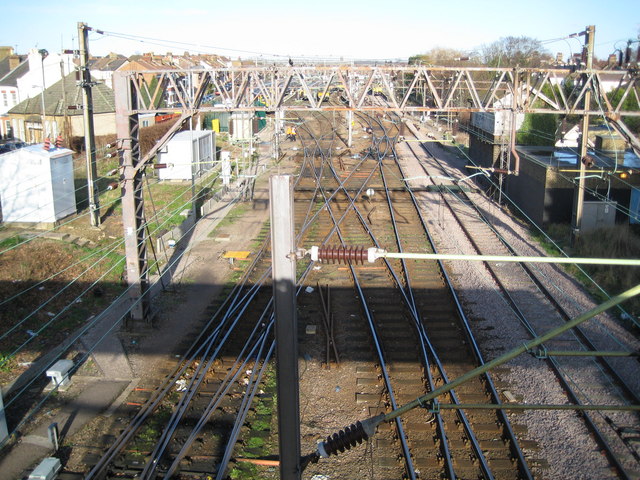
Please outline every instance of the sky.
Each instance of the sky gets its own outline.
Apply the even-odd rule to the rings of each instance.
[[[147,52],[164,53],[214,53],[234,58],[307,57],[311,60],[407,58],[435,47],[455,48],[468,52],[479,51],[481,47],[507,36],[528,36],[542,41],[550,53],[562,52],[565,56],[581,51],[583,37],[566,39],[569,34],[583,31],[587,25],[596,25],[595,51],[597,58],[605,58],[617,48],[624,47],[628,39],[638,39],[640,32],[640,7],[637,0],[538,0],[534,1],[520,0],[325,0],[318,2],[283,0],[192,0],[188,2],[157,0],[22,0],[0,0],[0,45],[13,46],[19,54],[35,48],[56,52],[66,49],[77,49],[77,24],[82,21],[94,29],[105,31],[103,35],[93,32],[89,36],[89,53],[99,56],[112,52],[128,55]]]

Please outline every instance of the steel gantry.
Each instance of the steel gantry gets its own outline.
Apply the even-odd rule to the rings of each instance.
[[[621,111],[627,98],[640,99],[638,84],[639,72],[635,70],[604,70],[565,68],[519,68],[396,66],[311,66],[307,67],[273,66],[191,70],[133,71],[121,72],[130,83],[138,99],[136,106],[128,105],[130,113],[163,113],[194,109],[204,112],[237,111],[265,111],[299,112],[319,110],[328,111],[391,111],[400,113],[423,112],[491,112],[516,109],[520,113],[586,114],[601,115],[617,120],[622,116],[640,116],[640,111]],[[189,87],[194,82],[210,84],[217,103],[202,101]],[[325,101],[329,93],[341,92],[344,102],[337,105]],[[382,106],[372,100],[373,95],[383,95],[389,105]],[[587,105],[583,103],[588,91],[596,98]],[[606,85],[615,85],[616,95],[607,96],[606,92],[612,89]],[[160,107],[160,99],[167,98],[168,93],[172,100]]]
[[[640,116],[640,110],[623,111],[623,106],[629,98],[640,104],[639,74],[638,70],[606,70],[566,68],[514,68],[407,66],[304,66],[274,65],[269,67],[254,67],[124,71],[114,73],[117,133],[121,150],[123,217],[127,263],[127,281],[130,286],[133,305],[131,316],[135,320],[145,320],[148,312],[146,294],[148,280],[142,187],[142,176],[145,168],[168,139],[190,118],[200,112],[274,111],[277,118],[283,118],[287,112],[332,111],[346,111],[348,120],[354,111],[389,111],[408,114],[424,112],[447,113],[508,111],[513,115],[521,113],[591,115],[605,117],[640,153],[640,143],[623,123],[622,116]],[[143,159],[138,144],[139,129],[137,115],[147,113],[177,113],[182,114],[179,120]],[[341,102],[326,102],[330,94]],[[378,102],[374,96],[383,96],[387,102]],[[613,94],[607,85],[615,85]]]

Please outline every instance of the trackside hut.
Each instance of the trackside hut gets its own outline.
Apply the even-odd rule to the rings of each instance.
[[[216,152],[214,131],[209,130],[201,131],[185,131],[177,133],[158,154],[158,163],[166,165],[166,168],[158,169],[158,176],[160,180],[189,180],[200,176],[213,167]]]
[[[69,215],[76,213],[76,203],[73,170],[72,151],[64,148],[53,148],[48,151],[43,148],[43,144],[35,144],[0,156],[0,205],[2,209],[2,222],[39,223],[52,224]]]

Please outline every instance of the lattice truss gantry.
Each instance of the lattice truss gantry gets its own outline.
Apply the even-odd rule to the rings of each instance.
[[[367,110],[405,112],[460,112],[514,110],[520,113],[539,113],[603,115],[610,119],[619,120],[623,104],[631,97],[640,105],[640,95],[638,84],[639,72],[634,70],[575,70],[562,68],[519,68],[396,66],[355,66],[322,67],[273,66],[269,67],[121,72],[127,79],[137,98],[137,107],[129,106],[129,113],[171,112],[176,110],[223,111],[254,111]],[[583,105],[586,90],[591,90],[592,100],[589,105]],[[326,102],[331,93],[339,93],[340,102]],[[640,116],[640,110],[623,112],[629,116]],[[383,96],[386,100],[383,106],[375,96]]]

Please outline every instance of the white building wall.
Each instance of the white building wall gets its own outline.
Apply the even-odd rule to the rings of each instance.
[[[47,57],[43,59],[37,49],[31,49],[28,55],[29,71],[22,77],[17,80],[17,84],[20,98],[19,102],[28,98],[32,98],[40,94],[43,89],[43,70],[44,72],[44,88],[46,89],[61,79],[61,62],[65,77],[74,70],[73,55],[63,54],[49,53]]]
[[[159,152],[158,157],[158,163],[169,164],[168,168],[158,169],[158,175],[159,179],[164,180],[189,180],[194,176],[198,176],[202,174],[204,170],[210,169],[215,159],[215,143],[214,136],[212,131],[204,130],[206,131],[186,131],[176,134],[168,143],[163,151]]]

